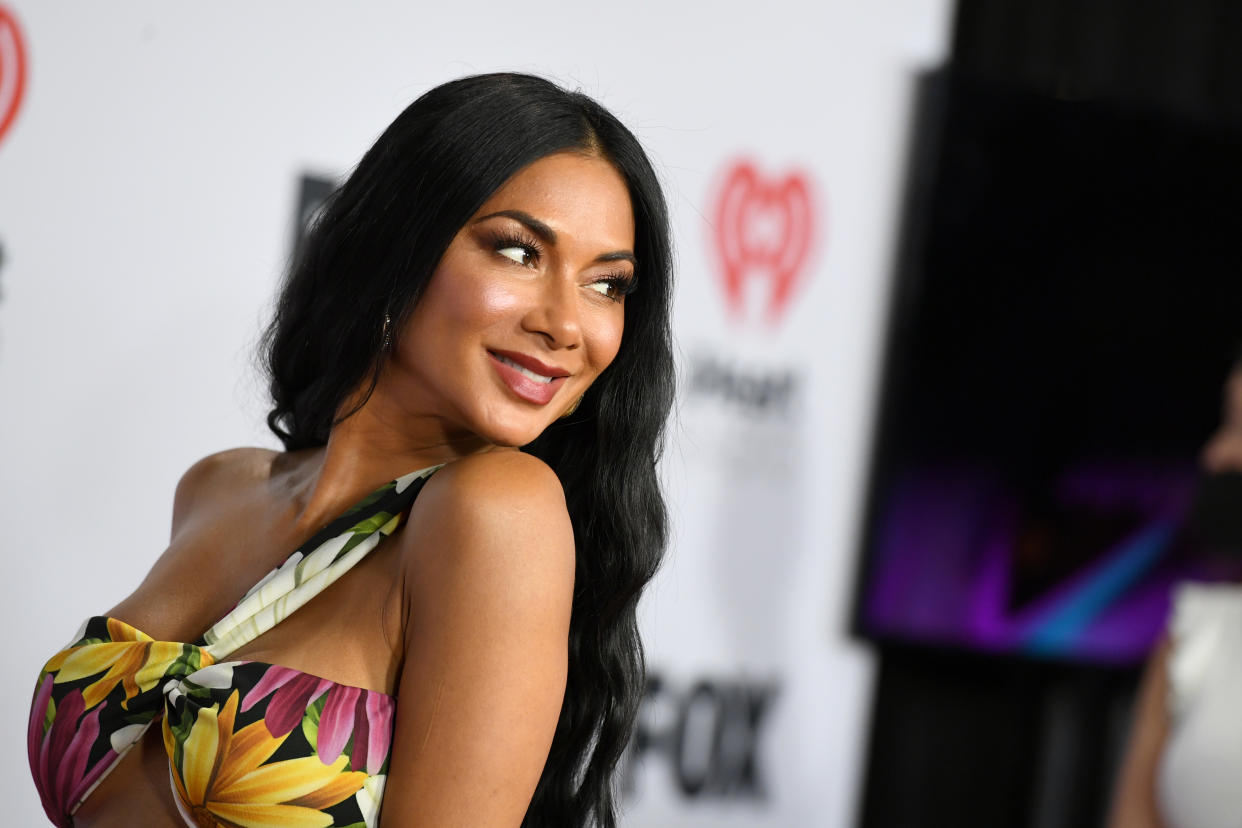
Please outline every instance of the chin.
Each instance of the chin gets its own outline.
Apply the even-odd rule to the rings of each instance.
[[[540,436],[547,428],[548,424],[513,423],[501,425],[494,424],[489,428],[481,430],[480,434],[492,445],[507,447],[519,448],[532,442]]]

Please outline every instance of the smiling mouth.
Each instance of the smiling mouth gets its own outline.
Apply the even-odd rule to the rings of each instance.
[[[569,372],[555,366],[549,366],[525,354],[513,352],[502,353],[489,350],[488,354],[499,379],[509,390],[520,399],[540,406],[549,404],[569,378]]]
[[[541,383],[548,384],[552,382],[554,378],[537,373],[498,353],[492,352],[492,356],[500,362],[514,369],[529,379]]]

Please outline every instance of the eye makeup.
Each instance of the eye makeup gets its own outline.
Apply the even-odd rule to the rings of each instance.
[[[490,243],[494,251],[517,264],[526,267],[534,267],[542,257],[543,251],[541,242],[529,234],[518,231],[511,228],[497,229],[492,233]],[[523,262],[503,253],[510,249],[522,250],[526,258]]]
[[[626,296],[634,292],[637,288],[637,281],[636,276],[630,273],[618,273],[606,275],[592,283],[592,287],[602,284],[607,286],[607,290],[598,292],[615,302],[619,302]]]
[[[488,230],[487,244],[493,251],[519,266],[527,268],[535,268],[542,259],[544,254],[544,243],[532,234],[513,226],[507,226]],[[589,286],[598,293],[618,303],[626,296],[634,292],[637,287],[636,275],[628,271],[615,271],[603,275],[591,282]],[[521,258],[509,255],[508,251],[520,251]],[[605,285],[605,290],[596,290],[595,285]]]

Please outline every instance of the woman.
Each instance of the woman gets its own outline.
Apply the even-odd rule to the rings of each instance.
[[[68,825],[204,825],[614,825],[612,774],[630,732],[644,678],[634,605],[663,554],[667,524],[655,468],[673,389],[669,320],[671,265],[666,209],[655,175],[636,139],[598,103],[534,77],[499,73],[454,81],[424,94],[388,128],[327,206],[283,288],[264,346],[274,405],[267,421],[287,450],[241,449],[209,457],[190,468],[177,487],[171,544],[133,595],[88,625],[40,674],[28,732],[31,766],[49,817]]]
[[[1175,593],[1166,636],[1150,659],[1136,700],[1128,748],[1118,777],[1109,824],[1115,828],[1158,828],[1165,825],[1198,828],[1242,825],[1242,717],[1238,700],[1242,689],[1242,588],[1236,583],[1185,583]],[[1207,542],[1236,550],[1242,455],[1242,361],[1237,362],[1225,386],[1223,423],[1202,451],[1201,463],[1208,476],[1199,496],[1198,522]]]

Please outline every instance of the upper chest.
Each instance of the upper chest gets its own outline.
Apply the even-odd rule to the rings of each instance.
[[[243,638],[227,651],[228,660],[257,660],[289,667],[341,683],[389,693],[394,690],[402,649],[402,581],[399,550],[401,528],[393,536],[380,539],[366,553],[336,567],[339,571],[325,584],[302,584],[302,577],[282,579],[296,589],[296,595],[275,597],[272,601],[273,624],[269,628]],[[193,642],[228,615],[249,592],[279,567],[288,567],[312,552],[310,539],[290,528],[289,507],[253,494],[250,498],[235,498],[194,513],[179,530],[170,545],[139,590],[111,613],[159,640]]]

